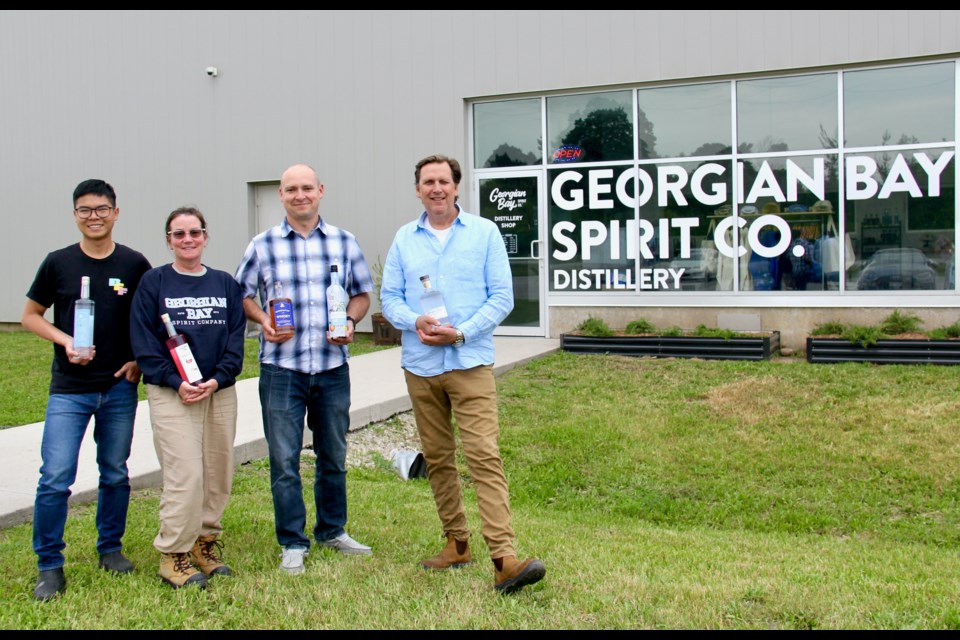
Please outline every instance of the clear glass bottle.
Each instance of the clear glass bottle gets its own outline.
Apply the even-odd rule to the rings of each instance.
[[[190,384],[196,384],[204,378],[201,373],[185,336],[177,333],[168,314],[162,314],[161,319],[169,336],[165,343],[182,378]]]
[[[74,348],[81,357],[90,357],[93,351],[94,343],[94,313],[95,303],[90,297],[90,276],[81,276],[81,292],[80,297],[75,303],[74,313],[73,344]]]
[[[429,275],[423,275],[419,278],[423,285],[424,289],[420,296],[421,306],[423,314],[430,316],[437,320],[442,326],[450,323],[444,300],[442,294],[439,290],[433,288],[430,281]]]
[[[275,281],[274,286],[274,295],[269,302],[269,307],[271,323],[274,330],[277,335],[285,335],[295,333],[295,323],[292,299],[283,295],[283,288],[280,281]]]
[[[331,282],[326,291],[328,319],[328,329],[331,337],[345,337],[347,333],[347,294],[340,282],[339,266],[333,263],[330,268],[331,276]]]

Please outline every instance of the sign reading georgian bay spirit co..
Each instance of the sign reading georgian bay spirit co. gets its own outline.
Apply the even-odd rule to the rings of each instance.
[[[635,270],[636,259],[654,261],[676,257],[690,258],[692,238],[707,236],[706,220],[702,216],[686,217],[673,215],[653,221],[625,216],[611,216],[611,211],[655,206],[677,210],[691,205],[691,200],[706,207],[730,206],[728,164],[706,161],[691,171],[682,165],[564,169],[553,174],[550,186],[551,220],[550,282],[552,290],[588,290],[679,289],[683,269],[656,268]],[[942,176],[953,160],[954,151],[904,152],[887,159],[882,169],[872,156],[845,156],[844,196],[849,200],[886,199],[901,192],[912,198],[940,198]],[[770,200],[780,203],[796,202],[802,189],[817,200],[827,200],[827,173],[825,157],[804,157],[808,170],[790,158],[785,159],[785,170],[775,171],[766,160],[746,177],[745,162],[737,162],[737,193],[733,194],[740,206]],[[710,237],[722,259],[732,259],[736,250],[730,241],[734,224],[744,231],[746,246],[736,247],[740,257],[749,251],[766,258],[778,257],[792,247],[791,225],[781,216],[771,212],[749,220],[726,215],[710,231]],[[773,227],[778,232],[776,245],[768,246],[759,241],[761,229]],[[678,256],[670,251],[679,247]]]

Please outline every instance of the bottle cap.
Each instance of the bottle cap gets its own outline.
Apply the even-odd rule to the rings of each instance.
[[[331,272],[338,272],[338,266],[336,263],[332,263],[330,267]]]

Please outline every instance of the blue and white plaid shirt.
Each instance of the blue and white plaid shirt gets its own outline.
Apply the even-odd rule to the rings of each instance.
[[[348,357],[348,347],[330,344],[325,337],[328,324],[325,289],[331,284],[330,264],[338,264],[341,284],[350,298],[374,290],[371,273],[354,235],[344,230],[324,222],[321,218],[317,226],[305,238],[296,232],[285,219],[278,225],[254,237],[249,244],[235,275],[245,299],[259,294],[261,305],[266,312],[268,302],[273,296],[275,281],[281,283],[284,296],[293,300],[296,331],[294,338],[279,344],[267,342],[260,336],[259,362],[310,374],[333,369],[345,363]]]

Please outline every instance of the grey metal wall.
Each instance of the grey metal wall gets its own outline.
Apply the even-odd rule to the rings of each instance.
[[[161,234],[164,215],[182,203],[196,204],[206,213],[212,233],[206,263],[232,272],[253,230],[250,183],[276,180],[287,165],[304,161],[316,167],[327,190],[320,212],[327,220],[355,231],[370,261],[385,253],[397,227],[418,213],[411,169],[418,158],[436,151],[453,155],[467,163],[466,98],[718,76],[942,55],[960,51],[960,11],[421,11],[417,12],[287,11],[1,11],[0,16],[0,190],[5,230],[0,260],[0,322],[18,322],[27,288],[44,254],[78,239],[71,212],[72,187],[85,178],[102,177],[117,187],[120,212],[115,239],[143,251],[155,265],[169,260]],[[219,67],[218,78],[204,73],[207,66]]]

